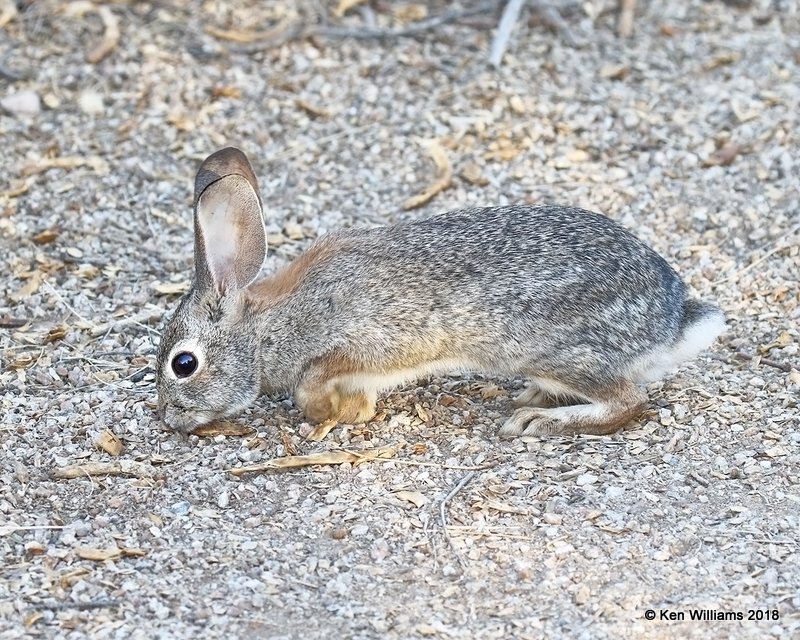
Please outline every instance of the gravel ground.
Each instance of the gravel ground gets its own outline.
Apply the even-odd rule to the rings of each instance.
[[[793,1],[639,3],[631,39],[616,37],[614,2],[591,0],[563,14],[576,44],[526,9],[498,71],[485,64],[497,15],[483,13],[413,38],[356,41],[316,35],[270,46],[263,39],[321,8],[274,1],[176,0],[109,4],[20,0],[0,2],[0,102],[0,324],[0,637],[180,638],[213,637],[472,638],[800,638],[800,409],[800,258],[800,7]],[[520,381],[453,378],[426,380],[386,396],[372,424],[335,427],[321,443],[307,440],[309,429],[289,398],[265,398],[234,422],[254,430],[250,435],[178,438],[156,421],[153,365],[159,332],[191,275],[191,183],[199,162],[210,152],[229,143],[241,146],[254,161],[269,215],[270,270],[299,254],[318,235],[340,226],[381,224],[468,205],[552,201],[601,210],[629,226],[670,260],[702,297],[717,301],[729,315],[729,331],[715,349],[649,390],[652,404],[641,420],[615,436],[501,441],[496,435]],[[390,459],[232,477],[230,469],[284,455],[393,447]],[[425,6],[377,1],[330,20],[337,26],[392,28],[423,17]],[[454,168],[452,186],[421,208],[405,210],[402,204],[435,181],[431,140]],[[117,462],[126,475],[56,479],[53,472],[68,465]],[[689,612],[700,609],[742,614],[744,620],[692,621]],[[110,16],[121,37],[108,52],[97,49]],[[116,456],[98,447],[109,431],[123,446]],[[445,10],[446,3],[430,3],[429,16]],[[685,620],[661,619],[662,611],[685,615]]]

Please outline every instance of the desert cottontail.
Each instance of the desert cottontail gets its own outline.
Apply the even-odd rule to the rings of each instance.
[[[518,407],[499,432],[505,436],[613,432],[639,415],[648,398],[636,383],[654,380],[710,345],[726,326],[718,307],[688,297],[685,285],[663,258],[604,215],[569,207],[524,205],[469,209],[383,228],[342,230],[322,237],[306,253],[272,275],[257,280],[266,256],[266,237],[256,177],[244,153],[229,147],[209,156],[200,167],[194,187],[195,279],[163,334],[158,357],[159,412],[168,425],[181,432],[243,410],[263,392],[290,391],[310,421],[365,422],[374,415],[377,393],[429,374],[462,371],[529,379],[529,387],[517,399]]]

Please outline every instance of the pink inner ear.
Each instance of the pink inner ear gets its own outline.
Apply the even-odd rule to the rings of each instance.
[[[197,204],[196,215],[202,238],[208,269],[216,289],[220,294],[245,287],[257,276],[264,259],[266,250],[265,237],[260,204],[256,193],[245,177],[230,174],[209,186],[202,194]]]

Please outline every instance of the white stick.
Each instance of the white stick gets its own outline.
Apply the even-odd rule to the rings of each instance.
[[[509,0],[505,7],[493,41],[490,52],[489,61],[492,66],[496,68],[500,66],[505,51],[508,45],[511,33],[517,20],[525,0]]]

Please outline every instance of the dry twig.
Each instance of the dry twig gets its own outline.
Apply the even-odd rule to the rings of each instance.
[[[516,23],[525,0],[508,0],[504,10],[494,38],[492,43],[489,57],[489,61],[492,66],[496,68],[500,66],[505,51],[508,45],[511,33]]]
[[[406,200],[403,205],[403,209],[408,210],[422,206],[428,202],[439,193],[450,187],[452,180],[452,168],[450,162],[444,149],[438,141],[432,141],[427,143],[427,149],[438,169],[438,174],[436,180],[424,190],[420,193]]]
[[[464,561],[460,553],[456,550],[448,533],[447,516],[446,508],[451,499],[456,495],[477,475],[478,471],[469,471],[462,479],[440,503],[440,520],[444,536],[448,544],[456,555],[458,561],[463,571],[465,567]]]
[[[332,39],[350,38],[366,40],[371,39],[387,39],[419,35],[445,24],[452,23],[464,18],[495,10],[500,3],[500,0],[487,0],[473,7],[462,10],[451,10],[424,20],[419,21],[397,29],[384,29],[369,27],[354,28],[340,27],[332,27],[324,25],[305,27],[303,21],[295,19],[281,25],[262,39],[244,44],[234,45],[230,49],[244,53],[251,53],[279,46],[292,39],[317,36]],[[210,34],[218,37],[219,32],[211,28],[206,29]]]
[[[108,6],[100,6],[97,10],[104,27],[104,34],[102,40],[95,46],[86,53],[86,60],[90,63],[95,64],[99,62],[115,49],[120,39],[120,32],[118,20]]]
[[[157,472],[151,464],[129,460],[122,460],[113,462],[101,462],[73,465],[53,469],[51,475],[58,479],[72,479],[84,477],[115,475],[131,476],[146,479],[155,479]]]
[[[632,34],[633,30],[634,16],[637,0],[620,0],[620,11],[617,28],[618,36],[622,38],[627,38]]]
[[[296,456],[286,456],[272,459],[260,464],[231,469],[230,473],[237,477],[247,473],[269,471],[280,469],[298,468],[315,465],[335,465],[347,463],[356,463],[391,457],[395,455],[397,451],[396,447],[387,446],[376,449],[357,451],[338,451],[322,452],[313,454]]]

